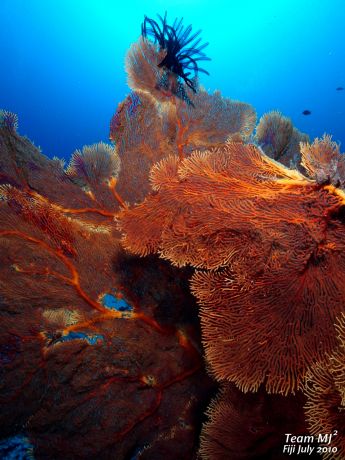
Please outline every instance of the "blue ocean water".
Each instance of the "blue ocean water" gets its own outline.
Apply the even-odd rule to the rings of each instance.
[[[209,90],[220,89],[223,95],[253,104],[259,115],[276,108],[291,118],[295,126],[313,137],[320,136],[325,132],[333,135],[333,139],[342,143],[342,151],[345,151],[345,90],[336,91],[337,87],[345,87],[345,3],[341,0],[243,0],[239,2],[222,0],[163,0],[119,2],[112,0],[0,0],[0,51],[1,61],[0,84],[0,107],[19,114],[19,133],[26,135],[48,155],[69,158],[74,149],[109,138],[109,121],[118,104],[129,91],[124,70],[124,57],[131,43],[139,37],[141,24],[145,14],[152,18],[167,11],[170,19],[183,16],[185,25],[192,24],[194,30],[202,29],[202,39],[210,43],[206,52],[213,60],[204,64],[211,76],[202,76],[202,84]],[[307,116],[301,114],[305,109],[312,112]]]

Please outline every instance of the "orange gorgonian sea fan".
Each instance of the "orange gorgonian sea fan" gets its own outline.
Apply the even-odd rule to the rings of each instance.
[[[254,128],[257,114],[251,105],[221,97],[220,91],[210,94],[201,88],[193,97],[194,106],[188,105],[179,100],[174,104],[157,104],[149,97],[141,92],[140,96],[133,92],[126,98],[125,102],[120,104],[111,122],[110,137],[116,144],[117,151],[121,159],[121,169],[118,180],[117,189],[122,197],[131,204],[141,202],[150,191],[149,172],[155,163],[170,155],[178,155],[182,157],[189,154],[196,148],[206,148],[212,145],[225,142],[230,138],[236,136],[242,140],[248,139]]]
[[[168,111],[161,110],[154,100],[141,92],[140,97],[135,93],[131,93],[126,99],[125,103],[120,104],[111,122],[110,137],[112,141],[116,142],[116,148],[121,160],[121,170],[118,177],[117,190],[124,200],[132,204],[143,200],[150,190],[149,177],[149,171],[157,161],[174,152],[174,142],[176,127],[170,134],[168,124],[164,122]],[[165,108],[172,106],[166,104]],[[175,118],[172,124],[176,124]]]
[[[127,54],[126,61],[126,69],[128,76],[128,83],[130,87],[136,91],[143,92],[156,98],[164,102],[166,98],[156,87],[157,83],[163,71],[158,66],[159,62],[161,62],[165,55],[165,53],[162,49],[160,52],[158,46],[151,42],[142,38],[140,38],[137,42],[133,43]]]
[[[192,290],[201,305],[201,320],[206,356],[217,380],[233,380],[243,391],[256,390],[263,382],[268,392],[288,393],[297,389],[310,366],[333,349],[336,344],[334,325],[336,316],[344,310],[345,280],[344,206],[345,196],[342,191],[332,186],[321,186],[269,158],[257,147],[240,143],[231,143],[203,152],[196,152],[180,163],[174,156],[163,160],[153,168],[151,175],[152,186],[156,193],[148,197],[141,205],[120,214],[120,227],[124,233],[123,242],[125,247],[140,255],[156,252],[179,267],[188,264],[203,270],[195,273],[192,280]]]
[[[191,96],[194,106],[187,105],[180,102],[176,103],[176,111],[179,127],[178,131],[179,137],[178,142],[189,151],[211,146],[219,143],[223,143],[235,136],[242,140],[247,140],[252,133],[256,122],[256,113],[253,107],[249,104],[229,99],[222,96],[219,90],[211,94],[202,88],[196,93]]]
[[[300,392],[295,396],[269,395],[262,389],[257,393],[244,394],[231,383],[225,383],[216,397],[211,403],[206,412],[209,420],[204,424],[201,434],[201,441],[200,452],[202,460],[222,460],[226,459],[237,460],[260,459],[286,459],[286,454],[282,448],[282,443],[285,433],[303,433],[307,431],[304,420],[303,408],[304,398]]]
[[[342,406],[345,406],[345,314],[343,313],[338,319],[336,324],[336,328],[338,336],[339,345],[336,350],[332,355],[330,359],[332,374],[334,378],[335,384],[342,398]]]
[[[345,455],[345,422],[344,418],[345,402],[345,316],[343,312],[339,317],[336,324],[336,330],[338,334],[338,346],[332,354],[324,361],[316,363],[307,374],[304,391],[307,396],[307,401],[305,407],[306,418],[311,433],[317,437],[321,433],[331,433],[333,437],[331,442],[323,452],[323,458],[327,459],[342,460]]]
[[[196,451],[199,428],[197,416],[203,409],[211,383],[204,370],[200,352],[199,329],[195,308],[187,309],[194,302],[188,289],[186,273],[155,257],[143,260],[124,253],[121,247],[112,209],[117,205],[116,190],[109,188],[117,170],[108,156],[113,154],[112,148],[101,154],[93,147],[87,155],[79,154],[74,175],[64,174],[61,163],[44,157],[26,140],[9,130],[0,129],[0,369],[0,431],[3,437],[15,435],[22,426],[33,447],[35,458],[50,458],[53,451],[55,460],[83,458],[131,458],[140,455],[141,460],[158,458],[164,448],[166,460],[193,458]],[[107,198],[107,209],[101,203]],[[87,185],[92,193],[84,193]]]

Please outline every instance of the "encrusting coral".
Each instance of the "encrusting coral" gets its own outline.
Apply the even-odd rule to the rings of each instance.
[[[169,26],[166,14],[160,23],[145,17],[141,38],[130,49],[125,62],[131,93],[120,103],[110,123],[110,139],[115,145],[100,143],[75,152],[67,169],[59,159],[48,160],[27,140],[16,133],[16,117],[2,110],[0,130],[0,259],[1,328],[0,357],[5,372],[1,387],[1,430],[6,435],[14,434],[18,424],[24,426],[38,458],[47,458],[53,449],[55,458],[106,458],[154,460],[196,459],[200,453],[204,460],[281,458],[282,436],[287,430],[306,431],[301,388],[307,394],[306,417],[312,433],[321,419],[325,430],[334,429],[345,396],[343,320],[345,291],[345,205],[343,160],[338,147],[328,136],[309,144],[309,138],[294,128],[291,121],[276,111],[263,116],[253,136],[257,115],[250,105],[223,97],[219,91],[210,94],[198,84],[199,61],[206,59],[200,37],[177,20]],[[204,371],[196,308],[189,286],[200,307],[201,331],[208,369],[221,385],[222,390],[210,406],[197,452],[202,414],[214,386]],[[321,404],[330,390],[330,411]]]

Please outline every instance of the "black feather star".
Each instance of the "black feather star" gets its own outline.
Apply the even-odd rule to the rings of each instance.
[[[159,45],[160,49],[166,52],[164,59],[158,64],[158,67],[164,68],[173,73],[184,80],[185,84],[194,92],[196,92],[196,79],[199,71],[209,75],[207,71],[199,67],[198,61],[203,61],[210,60],[202,50],[209,44],[207,43],[201,44],[200,30],[193,34],[191,25],[185,28],[182,23],[183,17],[179,20],[176,18],[172,26],[168,25],[167,20],[167,12],[163,19],[159,14],[160,25],[154,20],[145,16],[142,26],[142,36],[145,38],[150,38]]]

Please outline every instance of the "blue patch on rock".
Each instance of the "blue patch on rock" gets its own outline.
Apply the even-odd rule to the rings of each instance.
[[[107,307],[107,308],[119,311],[132,311],[133,307],[123,298],[118,298],[111,294],[107,293],[105,294],[104,294],[101,300],[103,306]]]
[[[23,435],[17,435],[1,440],[0,441],[0,458],[3,460],[33,460],[33,447],[30,443],[28,438]]]
[[[59,342],[64,342],[73,340],[78,339],[85,339],[90,345],[94,345],[95,344],[99,341],[104,341],[104,337],[103,336],[99,334],[89,335],[85,333],[81,332],[76,332],[72,331],[67,334],[67,335],[63,336],[56,341]]]

